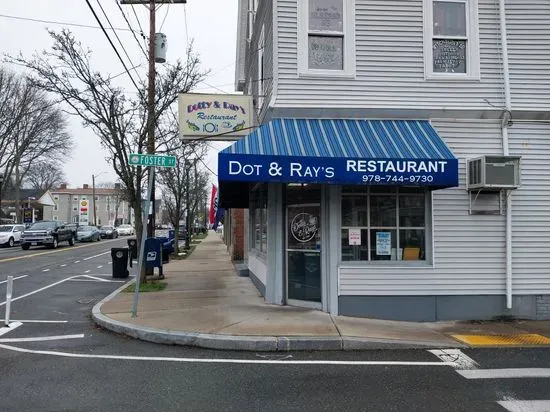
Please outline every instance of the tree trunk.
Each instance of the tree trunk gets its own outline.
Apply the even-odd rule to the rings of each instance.
[[[20,188],[20,178],[19,161],[20,160],[16,159],[17,162],[15,166],[15,211],[16,215],[15,215],[18,222],[20,218],[22,223],[23,222],[23,218],[21,214],[21,209]]]

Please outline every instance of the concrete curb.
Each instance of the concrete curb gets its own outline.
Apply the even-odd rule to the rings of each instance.
[[[112,299],[125,288],[134,283],[134,278],[120,287],[96,304],[92,310],[92,317],[97,324],[111,331],[138,339],[155,343],[175,345],[191,346],[209,349],[244,351],[276,352],[283,351],[314,351],[357,350],[402,349],[449,348],[462,348],[468,346],[457,342],[451,346],[447,343],[419,341],[408,341],[388,339],[362,338],[343,336],[333,337],[287,336],[249,336],[210,334],[193,332],[186,332],[165,330],[141,326],[115,320],[101,313],[101,306]]]

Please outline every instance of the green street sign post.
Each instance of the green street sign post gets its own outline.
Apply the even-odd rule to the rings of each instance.
[[[130,154],[129,159],[129,164],[138,166],[155,167],[167,167],[171,168],[176,167],[176,156],[163,155],[145,154]]]

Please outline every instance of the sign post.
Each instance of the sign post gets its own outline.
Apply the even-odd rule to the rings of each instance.
[[[129,159],[129,165],[135,165],[148,166],[149,170],[147,196],[146,206],[144,211],[142,211],[142,232],[138,264],[132,310],[132,317],[137,317],[137,310],[141,275],[144,263],[145,244],[145,240],[147,236],[147,219],[151,203],[151,194],[153,189],[154,173],[155,167],[176,167],[176,156],[164,156],[148,154],[130,154]]]

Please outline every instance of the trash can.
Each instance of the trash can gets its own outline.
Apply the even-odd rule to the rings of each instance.
[[[125,278],[129,276],[128,266],[129,248],[111,248],[112,268],[112,278]]]
[[[138,255],[137,248],[137,239],[133,238],[129,238],[131,239],[127,239],[128,248],[130,251],[130,259],[137,259]]]

